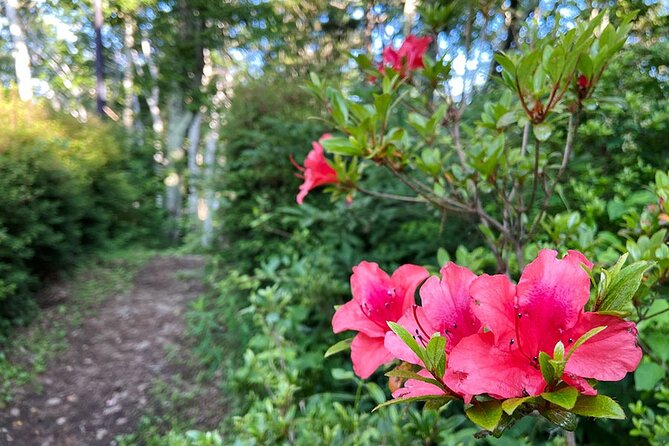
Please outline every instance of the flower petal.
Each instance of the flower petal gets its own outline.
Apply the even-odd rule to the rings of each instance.
[[[538,368],[533,367],[528,359],[520,354],[519,350],[503,351],[494,344],[494,336],[492,332],[475,334],[462,339],[449,354],[445,384],[459,394],[468,394],[472,395],[487,394],[496,398],[511,398],[540,394],[545,387],[545,383]]]
[[[576,251],[571,251],[562,259],[558,261],[556,251],[544,249],[540,251],[538,257],[526,267],[517,286],[518,313],[523,315],[519,320],[519,331],[522,337],[522,348],[530,356],[536,356],[541,351],[552,353],[555,343],[563,337],[563,333],[575,325],[590,295],[590,277],[581,265],[593,266],[583,255]]]
[[[636,370],[643,354],[637,343],[637,330],[635,324],[617,317],[588,312],[582,314],[576,326],[566,334],[563,340],[565,347],[569,349],[569,338],[574,342],[582,335],[591,329],[600,326],[608,327],[587,341],[575,350],[566,365],[565,372],[586,378],[592,378],[602,381],[617,381],[623,379],[627,373]]]
[[[497,344],[501,346],[511,345],[510,341],[516,337],[516,332],[515,287],[505,275],[482,275],[474,280],[470,287],[470,291],[472,299],[472,310],[476,317],[480,320],[481,324],[493,333]]]
[[[397,321],[403,314],[405,310],[415,303],[414,295],[416,287],[429,274],[425,269],[414,265],[405,265],[401,267],[390,277],[375,263],[363,261],[353,269],[353,274],[351,278],[351,286],[353,297],[360,305],[363,313],[376,324],[384,328],[384,332],[388,330],[387,321]]]
[[[387,329],[377,324],[371,320],[363,313],[359,303],[353,299],[338,308],[333,317],[332,322],[333,333],[338,333],[347,330],[355,330],[370,336],[383,336]]]
[[[597,390],[592,387],[587,381],[586,379],[580,377],[570,373],[564,373],[562,377],[563,381],[570,386],[575,388],[581,393],[585,395],[592,396],[597,395]]]
[[[404,314],[411,306],[415,304],[415,292],[417,287],[429,276],[429,272],[423,267],[411,264],[406,264],[399,267],[392,275],[390,280],[398,297],[402,298],[400,310],[398,318]]]
[[[304,181],[299,189],[300,191],[297,196],[297,203],[302,204],[304,199],[310,190],[321,185],[336,183],[338,182],[336,171],[330,165],[325,157],[323,147],[317,140],[312,143],[312,149],[308,154],[304,163]],[[330,134],[324,134],[319,141],[330,138]]]
[[[393,360],[393,356],[384,348],[384,337],[372,337],[368,336],[363,333],[359,333],[354,339],[351,345],[351,357],[353,364],[353,369],[356,375],[363,379],[365,379],[372,375],[381,365]]]
[[[398,389],[392,393],[393,398],[397,399],[400,398],[410,398],[437,395],[446,395],[443,389],[430,383],[413,379],[409,379],[404,384],[402,388]],[[417,374],[426,378],[434,378],[427,370],[423,369]]]
[[[441,269],[442,279],[435,277],[430,277],[420,289],[421,302],[430,326],[448,338],[446,349],[448,353],[461,338],[475,333],[479,330],[481,325],[471,309],[470,285],[477,276],[468,269],[449,262]]]

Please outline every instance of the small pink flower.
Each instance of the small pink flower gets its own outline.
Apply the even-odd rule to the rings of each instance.
[[[300,191],[297,196],[297,203],[302,204],[305,197],[312,189],[325,184],[333,184],[338,182],[336,171],[331,166],[324,155],[324,150],[320,142],[331,137],[329,134],[324,134],[319,140],[312,142],[312,149],[308,154],[304,163],[304,167],[294,164],[303,173],[296,176],[305,179],[299,189]]]
[[[426,269],[415,265],[402,265],[390,277],[375,263],[363,261],[353,269],[351,280],[352,300],[338,308],[332,320],[333,331],[337,333],[347,330],[354,330],[359,332],[354,339],[350,349],[354,372],[363,379],[367,378],[381,365],[392,360],[393,356],[384,346],[385,335],[390,330],[387,324],[388,321],[396,322],[415,302],[414,296],[416,288],[429,274]]]
[[[383,66],[390,66],[404,77],[409,70],[416,70],[424,67],[423,61],[423,57],[429,46],[432,41],[432,37],[417,37],[413,35],[409,35],[398,50],[388,47],[383,51],[383,63],[379,70],[383,72]]]
[[[584,307],[589,298],[590,278],[581,265],[591,268],[592,264],[579,252],[571,251],[561,260],[557,260],[557,252],[543,249],[537,258],[525,268],[518,285],[513,285],[505,275],[481,276],[473,281],[470,288],[473,311],[487,331],[468,336],[455,345],[448,358],[446,384],[459,393],[476,395],[485,393],[497,398],[509,398],[540,394],[546,387],[538,362],[539,353],[544,352],[551,356],[557,342],[561,341],[568,353],[573,344],[584,334],[595,327],[604,326],[608,327],[577,348],[566,364],[562,379],[585,394],[592,395],[597,393],[584,378],[606,381],[618,381],[638,366],[642,353],[637,344],[637,331],[634,324],[614,316],[585,312]]]

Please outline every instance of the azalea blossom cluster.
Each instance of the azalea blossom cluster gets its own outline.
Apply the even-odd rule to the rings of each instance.
[[[313,189],[323,185],[340,183],[337,173],[325,156],[321,141],[328,139],[332,136],[326,133],[317,141],[312,142],[312,150],[308,153],[303,167],[291,160],[299,172],[297,176],[304,181],[300,187],[297,197],[297,203],[302,204],[307,194]],[[432,41],[432,37],[418,37],[410,34],[397,50],[389,46],[383,52],[382,61],[378,66],[379,73],[384,73],[386,68],[390,68],[404,77],[408,76],[410,72],[424,68],[423,58]],[[350,201],[350,196],[346,199]]]
[[[593,266],[580,252],[571,251],[559,260],[556,251],[544,249],[524,270],[517,284],[512,283],[506,275],[477,275],[465,268],[449,262],[440,271],[441,277],[431,276],[425,268],[414,265],[402,265],[390,276],[375,263],[363,262],[353,268],[351,279],[352,300],[338,308],[332,320],[334,333],[350,330],[358,331],[350,346],[354,372],[361,378],[369,378],[381,365],[397,360],[416,365],[420,379],[410,379],[392,393],[395,398],[419,397],[441,395],[463,399],[467,404],[474,396],[483,395],[500,400],[533,396],[552,391],[558,383],[577,389],[580,394],[597,395],[592,381],[619,381],[638,366],[643,353],[637,344],[637,330],[634,324],[614,315],[584,311],[590,296],[590,278],[587,270]],[[415,351],[389,327],[389,322],[398,324],[423,348],[435,335],[445,338],[445,363],[439,375],[417,355]],[[548,383],[539,363],[542,354],[563,362],[562,374]],[[421,303],[417,306],[414,295],[418,288]]]

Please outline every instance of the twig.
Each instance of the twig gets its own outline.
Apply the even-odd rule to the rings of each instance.
[[[361,187],[356,185],[355,189],[366,195],[372,196],[374,197],[399,201],[414,203],[425,203],[425,200],[417,197],[405,196],[374,191],[365,189]]]
[[[573,148],[574,138],[578,124],[578,111],[574,111],[569,116],[567,136],[563,153],[562,161],[554,180],[551,186],[546,192],[543,204],[528,233],[528,237],[532,237],[536,228],[546,211],[553,193],[568,164],[570,155]]]

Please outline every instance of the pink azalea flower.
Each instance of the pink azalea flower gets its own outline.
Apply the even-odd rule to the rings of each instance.
[[[383,51],[383,63],[379,70],[383,73],[383,66],[388,65],[403,76],[406,75],[407,70],[416,70],[424,67],[423,61],[423,57],[429,46],[432,41],[431,37],[424,37],[420,38],[413,35],[409,35],[398,50],[388,47]]]
[[[304,163],[304,167],[294,164],[303,173],[296,176],[305,179],[299,189],[300,191],[297,196],[297,203],[302,204],[305,197],[309,191],[319,186],[326,184],[332,184],[338,182],[336,171],[330,165],[324,155],[324,150],[322,146],[319,142],[332,136],[328,134],[324,134],[319,140],[312,142],[312,149],[308,154]]]
[[[351,346],[351,355],[354,372],[363,379],[367,378],[381,365],[390,361],[395,357],[384,347],[384,338],[389,329],[387,321],[396,322],[415,302],[414,296],[416,288],[429,274],[427,270],[415,265],[402,265],[390,277],[375,263],[363,261],[354,268],[351,278],[352,300],[338,308],[332,320],[333,332],[338,333],[345,330],[354,330],[359,332],[355,337]]]
[[[429,277],[420,289],[421,307],[413,305],[397,322],[414,335],[419,344],[426,345],[432,335],[438,333],[447,338],[446,349],[447,355],[464,338],[478,332],[482,326],[470,307],[471,299],[469,289],[476,275],[468,269],[449,262],[441,270],[441,279],[435,276]],[[385,337],[385,346],[395,357],[404,361],[423,366],[424,365],[411,349],[391,330]],[[408,380],[403,387],[393,393],[394,398],[445,394],[444,390],[432,384],[414,380]],[[432,377],[427,370],[423,369],[420,374],[428,377]],[[467,401],[472,396],[462,395]]]
[[[455,345],[448,358],[446,385],[460,393],[477,395],[485,393],[497,398],[509,398],[540,394],[546,387],[538,362],[539,351],[552,356],[556,342],[561,341],[567,351],[584,334],[595,327],[606,326],[604,330],[588,340],[575,351],[566,364],[562,379],[586,395],[597,394],[584,378],[591,378],[603,381],[618,381],[638,366],[643,352],[637,345],[637,331],[634,324],[614,316],[585,312],[584,307],[589,298],[590,280],[582,265],[592,268],[592,264],[579,252],[571,251],[561,260],[557,260],[557,252],[543,249],[537,258],[525,268],[518,285],[513,285],[505,275],[481,276],[473,281],[470,288],[473,312],[488,331],[468,336]]]

